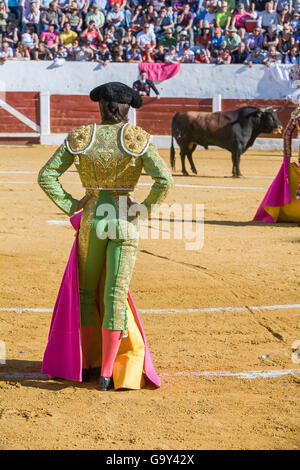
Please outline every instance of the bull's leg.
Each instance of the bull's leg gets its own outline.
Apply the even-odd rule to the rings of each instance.
[[[198,144],[193,144],[192,148],[188,150],[187,154],[187,158],[188,158],[190,164],[191,170],[194,174],[197,174],[197,170],[196,169],[192,158],[192,154],[195,149],[197,145]]]
[[[185,167],[185,158],[186,152],[185,150],[181,150],[180,153],[181,160],[182,166],[182,171],[183,175],[189,176],[188,175],[188,173]]]
[[[241,177],[243,176],[240,171],[240,160],[241,150],[238,145],[236,149],[232,151],[232,160],[233,164],[232,175],[234,177]]]

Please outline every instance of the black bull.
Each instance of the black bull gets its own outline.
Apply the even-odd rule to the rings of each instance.
[[[218,146],[231,152],[233,167],[232,173],[234,177],[241,177],[240,166],[240,157],[248,148],[252,146],[255,140],[260,133],[274,133],[282,131],[282,127],[275,110],[268,108],[261,109],[253,106],[246,106],[235,110],[211,113],[205,112],[188,112],[176,113],[172,120],[172,136],[170,160],[172,168],[175,169],[175,151],[173,142],[173,138],[175,138],[180,148],[180,153],[182,165],[182,173],[188,175],[185,166],[185,155],[188,159],[193,173],[197,174],[192,158],[192,154],[198,144],[202,146],[206,149],[210,146]]]

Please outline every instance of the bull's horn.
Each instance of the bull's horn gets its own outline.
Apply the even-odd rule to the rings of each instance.
[[[260,108],[260,111],[264,112],[268,111],[273,110],[272,106],[266,106],[268,107]]]

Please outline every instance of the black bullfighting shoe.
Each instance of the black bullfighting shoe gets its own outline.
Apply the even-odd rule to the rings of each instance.
[[[98,389],[102,391],[106,391],[114,388],[113,378],[112,377],[108,377],[100,376],[98,387]]]

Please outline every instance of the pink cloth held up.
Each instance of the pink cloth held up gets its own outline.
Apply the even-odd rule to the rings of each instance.
[[[113,330],[102,328],[102,359],[101,376],[108,377],[112,377],[113,367],[119,348],[121,341],[121,336],[122,332],[119,330]]]

